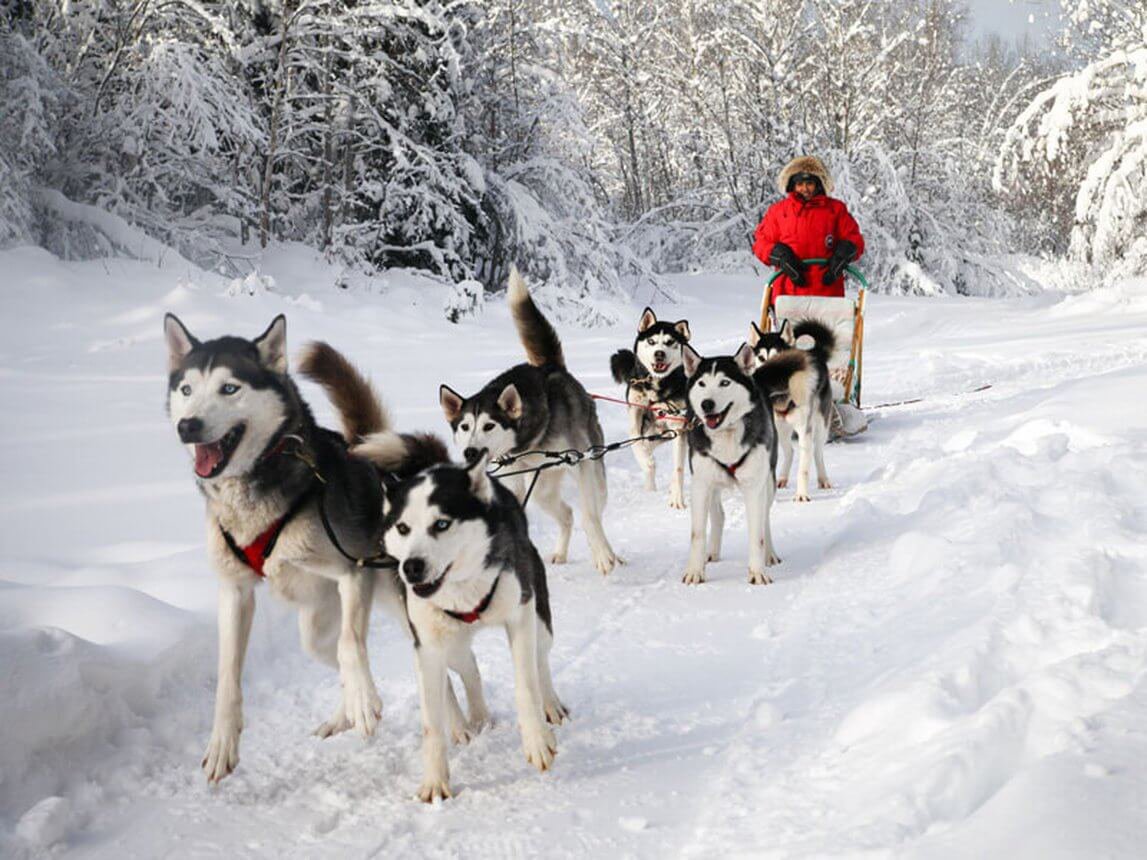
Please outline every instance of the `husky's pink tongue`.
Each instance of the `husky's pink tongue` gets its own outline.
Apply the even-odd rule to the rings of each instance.
[[[222,445],[217,441],[216,443],[195,445],[195,470],[197,475],[201,477],[209,477],[223,457]]]

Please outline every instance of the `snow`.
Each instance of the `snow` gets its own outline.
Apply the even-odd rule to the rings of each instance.
[[[328,339],[371,373],[403,429],[443,429],[436,385],[471,391],[521,356],[501,300],[453,327],[441,316],[450,290],[413,275],[391,272],[368,289],[334,290],[341,273],[301,246],[275,246],[245,282],[208,274],[171,255],[67,263],[33,247],[0,252],[4,291],[0,328],[0,675],[4,708],[0,749],[0,854],[7,856],[636,856],[1136,856],[1147,833],[1147,551],[1141,539],[1147,524],[1147,280],[1126,281],[1082,295],[1001,300],[870,297],[863,387],[868,405],[925,396],[924,402],[873,409],[869,432],[825,453],[834,488],[799,506],[782,490],[772,520],[781,564],[770,587],[748,586],[743,508],[730,499],[724,557],[696,589],[679,584],[688,544],[688,514],[667,508],[668,448],[659,451],[661,491],[647,495],[631,456],[611,454],[607,532],[627,564],[605,579],[593,571],[583,537],[576,530],[569,565],[549,568],[555,620],[554,682],[575,718],[560,730],[556,769],[542,777],[525,765],[514,725],[511,669],[503,638],[489,633],[476,644],[497,724],[450,755],[456,798],[428,808],[412,800],[420,778],[418,701],[409,644],[383,612],[373,618],[370,656],[386,709],[375,739],[311,737],[339,694],[335,675],[302,655],[291,611],[261,592],[244,680],[246,727],[237,774],[209,789],[198,767],[210,728],[215,667],[214,577],[204,560],[202,508],[184,455],[164,417],[163,312],[175,311],[197,335],[256,334],[283,311],[293,351],[310,338]],[[690,322],[700,352],[733,351],[757,308],[759,281],[747,272],[672,277],[679,304],[655,310]],[[637,304],[619,326],[589,330],[560,328],[569,364],[590,390],[617,396],[606,367],[611,350],[631,344]],[[607,439],[625,437],[624,409],[601,404]],[[533,535],[544,551],[556,535],[548,518],[531,516]],[[319,391],[303,387],[322,421],[333,417]]]

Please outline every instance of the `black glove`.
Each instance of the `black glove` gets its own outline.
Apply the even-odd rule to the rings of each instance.
[[[830,285],[840,278],[845,267],[854,260],[857,248],[855,244],[847,240],[840,240],[835,245],[827,265],[825,274],[822,280],[823,284]]]
[[[782,271],[795,286],[805,286],[805,268],[799,259],[790,247],[778,241],[774,246],[768,258],[769,263]]]

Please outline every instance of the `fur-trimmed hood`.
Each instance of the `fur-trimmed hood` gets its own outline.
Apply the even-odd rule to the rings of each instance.
[[[817,176],[820,180],[826,195],[831,194],[834,188],[832,177],[826,165],[816,156],[800,156],[790,161],[783,169],[777,177],[777,189],[783,195],[788,193],[788,184],[792,177],[800,173],[807,173]]]

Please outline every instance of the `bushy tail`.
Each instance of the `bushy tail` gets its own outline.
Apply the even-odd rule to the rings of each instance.
[[[351,449],[351,453],[369,461],[382,471],[401,479],[409,477],[435,464],[449,462],[449,453],[445,443],[437,436],[431,433],[413,434],[401,434],[391,431],[385,431],[368,435],[362,442]]]
[[[830,327],[818,320],[812,319],[805,319],[796,323],[793,327],[793,335],[797,346],[801,348],[801,337],[811,337],[815,345],[808,349],[819,361],[827,363],[836,349],[836,335]]]
[[[564,369],[565,363],[561,342],[551,324],[542,314],[530,296],[525,282],[516,267],[512,267],[509,279],[508,292],[508,299],[512,315],[529,364],[536,366],[554,365]]]
[[[618,384],[627,384],[634,377],[638,364],[635,353],[627,349],[622,349],[617,351],[611,356],[610,363],[611,375]]]
[[[371,434],[390,430],[391,421],[377,394],[367,379],[339,352],[325,342],[316,341],[305,345],[299,356],[298,369],[302,375],[322,386],[340,416],[344,438],[351,444],[356,444]]]

